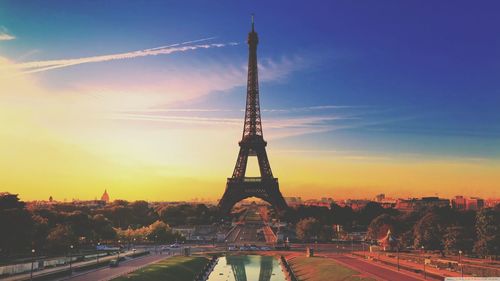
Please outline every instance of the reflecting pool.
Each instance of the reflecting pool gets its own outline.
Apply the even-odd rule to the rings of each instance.
[[[285,281],[286,279],[276,258],[270,256],[248,255],[236,255],[232,256],[220,257],[219,260],[213,271],[209,276],[208,281]]]

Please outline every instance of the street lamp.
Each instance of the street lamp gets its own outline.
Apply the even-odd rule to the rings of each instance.
[[[70,245],[70,250],[69,257],[70,261],[69,259],[70,271],[70,275],[72,275],[72,251],[74,247],[73,245]]]
[[[400,270],[399,255],[399,244],[397,247],[397,270],[399,271]]]
[[[353,254],[354,250],[354,246],[353,242],[354,240],[354,236],[351,236],[351,254]]]
[[[155,235],[155,252],[157,255],[158,251],[157,246],[158,240],[157,242],[158,236],[159,235]]]
[[[97,258],[95,259],[97,259],[97,263],[99,263],[99,252],[100,244],[102,243],[98,242],[97,245],[96,250],[97,254]]]
[[[425,249],[423,245],[421,247],[422,249],[423,263],[424,279],[426,279],[426,268],[425,261],[425,257],[424,252],[425,254]]]
[[[462,254],[462,250],[459,250],[459,265],[461,269],[461,276],[462,278],[464,274],[463,273],[463,265],[461,259]]]
[[[120,256],[121,245],[120,247],[121,241],[122,240],[118,240],[118,249],[117,262],[119,262],[120,257],[119,254]]]
[[[31,251],[33,255],[31,266],[30,276],[30,280],[32,280],[33,274],[34,265],[35,255],[35,249],[32,249]]]

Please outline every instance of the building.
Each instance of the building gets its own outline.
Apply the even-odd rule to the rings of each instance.
[[[383,202],[385,199],[385,194],[381,193],[383,194],[379,194],[375,196],[375,201],[378,202]]]
[[[190,225],[188,226],[180,226],[172,227],[172,231],[175,233],[177,233],[184,237],[187,240],[191,240],[193,235],[195,231],[195,226]]]
[[[293,207],[298,206],[302,204],[302,200],[301,197],[284,197],[285,200],[288,205],[288,206]]]
[[[216,225],[184,225],[182,226],[178,226],[172,227],[172,231],[179,234],[189,241],[215,241],[218,239],[224,240],[224,238],[221,238],[221,232]]]
[[[102,196],[101,197],[101,201],[104,201],[105,203],[109,203],[110,199],[106,189],[105,190]]]
[[[476,197],[472,197],[466,200],[466,206],[467,210],[478,210],[484,208],[485,204],[484,200],[480,198]]]
[[[406,199],[398,199],[396,203],[395,208],[403,212],[410,212],[419,210],[424,208],[437,207],[446,207],[450,206],[450,200],[436,197],[423,197],[420,199],[416,198]]]
[[[331,203],[320,200],[310,199],[305,201],[304,201],[302,205],[309,206],[322,207],[329,208],[331,207]]]
[[[368,200],[364,200],[360,199],[361,200],[350,199],[348,199],[344,201],[344,206],[348,206],[352,208],[354,210],[358,210],[362,209],[370,202],[372,201]]]
[[[500,205],[500,199],[496,198],[490,198],[485,200],[485,207],[489,208],[493,208],[497,206],[499,203]]]
[[[478,210],[483,208],[486,206],[485,201],[486,200],[476,197],[466,198],[462,196],[456,196],[455,198],[451,200],[451,204],[452,208],[459,210]]]
[[[454,196],[456,197],[451,200],[451,204],[452,208],[460,210],[465,210],[467,207],[466,201],[468,200],[462,196]]]

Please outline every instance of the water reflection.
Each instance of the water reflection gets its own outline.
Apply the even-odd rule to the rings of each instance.
[[[279,263],[274,257],[253,255],[235,255],[233,256],[221,257],[218,263],[208,279],[208,281],[282,281],[286,280],[281,270]]]

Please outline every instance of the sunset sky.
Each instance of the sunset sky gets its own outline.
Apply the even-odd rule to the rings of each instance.
[[[263,129],[271,165],[284,196],[351,198],[370,198],[379,192],[391,197],[467,195],[487,198],[500,196],[500,3],[496,1],[285,1],[217,1],[0,1],[0,190],[19,194],[23,200],[46,199],[52,195],[56,200],[93,199],[107,189],[112,199],[187,200],[194,198],[218,199],[234,167],[242,131],[246,90],[247,34],[250,28],[250,14],[255,12],[259,41],[258,56]],[[256,175],[256,161],[251,163],[251,175]]]

